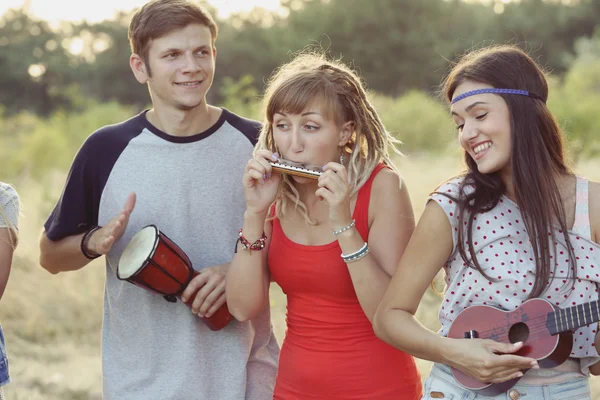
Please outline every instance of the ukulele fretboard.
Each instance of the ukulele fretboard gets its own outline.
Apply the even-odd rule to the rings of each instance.
[[[577,305],[552,312],[548,314],[546,324],[548,329],[551,333],[553,335],[579,328],[579,327],[589,325],[600,320],[599,310],[600,306],[600,300]]]

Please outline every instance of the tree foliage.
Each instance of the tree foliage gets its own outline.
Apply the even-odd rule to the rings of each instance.
[[[494,1],[488,3],[453,0],[283,0],[284,16],[259,10],[217,21],[220,27],[215,88],[209,94],[211,102],[223,101],[221,86],[249,75],[259,93],[275,68],[308,45],[319,45],[335,57],[341,56],[359,70],[372,90],[392,97],[413,90],[435,91],[450,62],[469,49],[483,44],[512,42],[523,46],[554,74],[563,75],[575,55],[574,45],[580,37],[591,37],[600,18],[600,2],[596,0],[563,1],[523,0],[506,4]],[[94,99],[144,107],[148,102],[147,90],[132,77],[128,62],[130,53],[127,32],[131,12],[123,12],[113,19],[97,23],[64,24],[58,29],[53,29],[45,22],[30,17],[22,11],[12,10],[1,17],[0,28],[0,101],[8,115],[28,110],[40,115],[47,115],[58,109],[78,109],[80,99]]]

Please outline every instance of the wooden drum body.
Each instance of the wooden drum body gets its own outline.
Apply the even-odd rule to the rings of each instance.
[[[191,261],[184,251],[154,225],[148,225],[135,234],[124,250],[119,260],[117,271],[118,279],[126,281],[155,293],[162,295],[168,302],[176,302],[192,279],[200,273],[193,269]],[[216,331],[225,327],[233,318],[224,303],[210,318],[202,318],[209,328]],[[192,296],[186,304],[190,306],[196,296]]]

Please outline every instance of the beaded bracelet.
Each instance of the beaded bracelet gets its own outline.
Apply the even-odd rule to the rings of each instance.
[[[248,250],[251,255],[252,250],[260,251],[265,248],[266,242],[267,237],[264,232],[260,238],[253,243],[251,243],[243,236],[242,229],[240,229],[239,232],[238,242],[240,242],[243,249]],[[237,250],[237,245],[236,248]]]
[[[348,225],[338,230],[336,230],[332,232],[334,235],[338,235],[345,231],[349,230],[350,229],[355,226],[355,220],[353,219],[351,223]]]
[[[342,253],[341,256],[343,260],[347,263],[357,261],[361,259],[366,256],[369,252],[369,248],[367,243],[365,242],[363,246],[360,249],[353,253],[346,255]]]
[[[93,226],[95,227],[90,228],[83,236],[80,243],[80,249],[83,255],[87,258],[91,260],[93,260],[101,256],[101,254],[97,254],[89,250],[87,246],[87,242],[90,236],[96,231],[102,228],[103,227],[97,226]]]

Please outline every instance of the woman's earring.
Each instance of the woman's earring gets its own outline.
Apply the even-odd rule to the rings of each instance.
[[[344,152],[342,152],[340,156],[340,164],[343,165],[344,165],[345,157]]]

